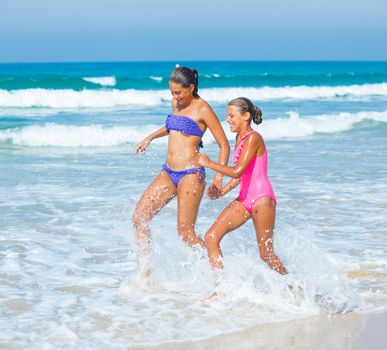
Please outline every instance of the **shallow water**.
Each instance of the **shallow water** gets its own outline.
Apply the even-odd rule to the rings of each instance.
[[[290,272],[288,276],[282,277],[271,271],[259,260],[253,225],[249,223],[227,236],[222,243],[225,267],[221,299],[208,305],[199,300],[214,289],[213,280],[204,252],[192,252],[178,237],[176,227],[176,202],[172,201],[152,222],[152,261],[154,286],[147,291],[131,290],[128,286],[137,269],[134,239],[130,219],[139,196],[159,172],[166,155],[166,140],[155,141],[146,154],[138,156],[133,153],[134,145],[149,132],[162,125],[169,110],[167,101],[157,99],[148,82],[139,89],[146,96],[134,103],[96,108],[92,96],[84,107],[75,104],[84,98],[75,94],[75,100],[67,100],[55,89],[50,92],[62,105],[38,105],[36,89],[29,93],[35,103],[31,106],[1,99],[14,90],[1,85],[0,147],[0,304],[0,345],[9,348],[118,348],[138,344],[156,344],[177,340],[202,339],[247,328],[258,324],[303,318],[319,314],[322,310],[335,313],[357,310],[368,312],[387,309],[387,232],[386,228],[387,204],[385,193],[387,189],[387,102],[383,90],[384,78],[366,82],[372,87],[352,88],[361,81],[346,82],[338,77],[336,86],[331,80],[329,95],[322,86],[304,87],[304,95],[288,96],[287,91],[303,91],[298,84],[301,72],[293,81],[293,90],[262,90],[262,85],[242,83],[227,86],[224,79],[220,87],[227,89],[225,95],[212,91],[209,77],[202,95],[214,96],[212,105],[219,118],[223,119],[227,99],[238,92],[251,94],[264,110],[264,122],[258,129],[265,138],[269,154],[269,174],[278,202],[274,247]],[[238,194],[235,190],[216,202],[203,197],[197,224],[197,232],[202,237],[221,210]],[[204,137],[205,151],[214,160],[217,156],[217,147],[209,133]],[[222,64],[208,63],[211,72],[222,75]],[[349,86],[356,93],[340,95],[341,86]],[[154,67],[150,64],[145,74],[159,76]],[[114,92],[110,85],[90,90],[98,94],[101,89]],[[323,65],[315,69],[315,74],[330,71]],[[313,73],[299,62],[299,70],[305,74]],[[234,137],[222,122],[233,148]],[[213,172],[207,171],[207,184],[212,180]],[[168,91],[156,90],[168,99]],[[289,291],[288,284],[295,286],[296,293]],[[243,90],[234,91],[232,87],[241,85]],[[87,69],[82,76],[93,77]],[[114,87],[119,90],[119,74]],[[250,67],[252,77],[257,73]],[[234,62],[236,71],[241,68]],[[154,84],[166,82],[153,80]],[[19,96],[16,101],[25,101]]]

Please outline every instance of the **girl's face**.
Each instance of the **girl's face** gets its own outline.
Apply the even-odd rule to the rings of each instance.
[[[191,100],[192,100],[194,87],[192,83],[187,89],[180,84],[170,81],[169,84],[171,93],[173,98],[176,102],[177,107],[180,108],[184,107],[190,104]]]
[[[229,124],[231,133],[232,132],[234,132],[238,133],[242,128],[247,121],[248,123],[248,116],[245,115],[249,113],[241,114],[239,108],[235,106],[231,105],[230,104],[227,108],[227,119],[226,119]]]

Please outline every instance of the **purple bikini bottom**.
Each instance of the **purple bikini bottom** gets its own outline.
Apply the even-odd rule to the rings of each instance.
[[[170,168],[165,164],[163,164],[162,167],[165,171],[173,183],[176,188],[177,188],[179,181],[185,176],[189,174],[192,174],[197,173],[202,175],[205,177],[205,167],[187,169],[183,170],[174,170]]]

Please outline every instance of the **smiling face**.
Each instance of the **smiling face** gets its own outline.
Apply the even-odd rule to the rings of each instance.
[[[243,128],[247,126],[249,119],[248,112],[244,113],[246,114],[241,114],[240,109],[236,106],[232,105],[228,105],[227,110],[227,119],[226,119],[229,124],[230,128],[230,131],[233,132],[239,133]]]
[[[181,108],[188,106],[192,100],[193,96],[194,85],[192,83],[189,87],[185,88],[180,84],[170,81],[169,83],[170,89],[173,98],[176,102],[176,107]]]

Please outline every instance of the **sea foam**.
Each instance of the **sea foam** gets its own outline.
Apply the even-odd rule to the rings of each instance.
[[[351,130],[360,122],[367,121],[387,122],[387,111],[380,112],[376,112],[360,111],[362,112],[353,113],[325,114],[313,116],[300,116],[300,114],[296,112],[288,112],[287,117],[283,117],[267,120],[259,126],[259,131],[266,139],[271,140],[286,138],[291,139],[308,137],[317,134],[331,134]]]
[[[72,108],[110,108],[126,106],[139,106],[143,107],[163,105],[170,102],[171,96],[169,90],[143,90],[129,89],[125,90],[113,89],[76,91],[71,89],[38,89],[0,90],[0,107],[45,107],[61,109]],[[276,87],[212,88],[205,88],[200,90],[200,95],[210,103],[224,103],[238,96],[246,96],[255,101],[286,100],[309,100],[324,99],[333,100],[338,98],[342,99],[361,100],[376,96],[387,97],[387,83],[376,84],[353,85],[343,86],[294,86]],[[105,78],[94,78],[100,80]]]
[[[113,76],[109,76],[107,77],[84,77],[83,80],[96,84],[103,86],[115,86],[116,84],[116,78]]]
[[[163,77],[159,76],[150,76],[150,79],[155,81],[160,82],[163,80]]]
[[[35,125],[18,128],[0,130],[0,142],[14,145],[36,147],[44,146],[65,147],[112,147],[138,143],[148,134],[159,128],[161,125],[112,126],[92,125],[82,126],[49,123],[41,125]],[[308,137],[318,134],[331,134],[351,130],[359,123],[365,121],[387,122],[387,110],[382,112],[368,112],[329,114],[310,116],[301,116],[295,112],[288,112],[286,116],[267,120],[259,126],[259,131],[266,140],[296,139]],[[236,135],[230,132],[227,123],[223,121],[222,125],[228,138],[232,142]],[[204,144],[216,142],[208,131],[204,136]],[[167,137],[154,141],[166,145]]]

